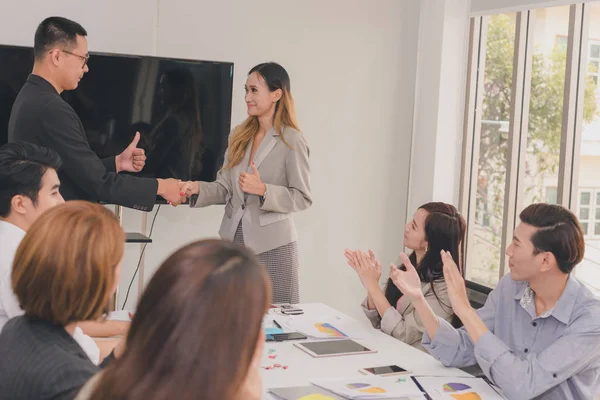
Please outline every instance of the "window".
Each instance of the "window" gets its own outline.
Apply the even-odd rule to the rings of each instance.
[[[485,51],[485,70],[483,78],[482,120],[476,127],[480,139],[478,142],[479,146],[474,193],[474,223],[468,233],[468,241],[467,264],[474,266],[466,270],[467,279],[489,286],[494,285],[498,275],[501,254],[503,253],[501,238],[504,216],[503,200],[505,195],[508,149],[507,143],[511,118],[510,114],[511,88],[516,22],[516,13],[491,16],[487,25],[487,39]]]
[[[545,202],[553,204],[556,204],[557,202],[557,188],[555,187],[547,187],[546,190]]]
[[[590,41],[589,50],[589,57],[588,76],[592,77],[593,81],[597,85],[598,81],[598,77],[600,66],[600,42],[596,41]]]
[[[579,202],[577,215],[586,239],[596,239],[600,240],[600,188],[590,189],[579,189]],[[585,244],[593,245],[596,243],[591,242]]]
[[[589,16],[588,26],[584,28],[584,40],[587,35],[587,73],[588,78],[585,85],[582,115],[582,128],[575,149],[578,165],[575,169],[573,179],[578,195],[576,212],[585,235],[586,249],[583,262],[575,268],[575,276],[588,285],[589,288],[600,295],[600,110],[598,106],[600,102],[600,92],[597,85],[599,73],[600,51],[600,2],[586,4],[585,9]]]
[[[600,89],[597,84],[600,73],[600,2],[588,3],[472,18],[471,26],[470,62],[467,93],[467,105],[461,198],[461,209],[468,221],[466,278],[493,288],[507,270],[504,252],[509,243],[520,212],[531,203],[544,202],[564,205],[575,212],[585,233],[586,245],[585,259],[576,269],[574,274],[600,296],[600,108]]]
[[[534,25],[533,31],[529,33],[528,47],[533,49],[531,64],[529,104],[527,119],[527,130],[523,129],[520,134],[526,141],[525,151],[521,156],[525,161],[526,168],[523,174],[522,183],[517,195],[518,214],[528,205],[549,200],[544,195],[548,187],[558,187],[559,162],[562,127],[562,116],[567,56],[567,46],[551,40],[557,36],[569,40],[569,6],[534,10],[530,14],[529,19]],[[552,203],[558,202],[556,197]],[[515,131],[515,136],[520,133]]]
[[[585,235],[589,235],[591,209],[592,207],[591,200],[592,196],[592,192],[587,190],[582,190],[579,194],[579,210],[577,214],[580,223],[583,231]]]

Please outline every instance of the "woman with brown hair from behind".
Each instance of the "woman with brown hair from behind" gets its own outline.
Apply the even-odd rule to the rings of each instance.
[[[72,400],[81,388],[99,369],[90,359],[73,337],[77,324],[82,321],[95,321],[101,317],[119,281],[120,267],[124,251],[125,235],[118,221],[110,211],[101,205],[80,201],[71,201],[48,210],[35,221],[20,244],[14,259],[11,278],[13,290],[25,315],[11,318],[4,327],[0,337],[0,400],[8,399],[33,400]],[[106,363],[113,357],[107,357]],[[118,347],[115,352],[123,350]]]
[[[269,306],[271,297],[269,280],[265,270],[251,252],[241,246],[225,241],[212,239],[195,242],[178,250],[165,261],[153,277],[142,295],[127,338],[127,346],[122,357],[86,385],[76,400],[165,400],[169,399],[190,400],[258,400],[262,398],[262,387],[259,371],[259,364],[265,340],[261,321]]]

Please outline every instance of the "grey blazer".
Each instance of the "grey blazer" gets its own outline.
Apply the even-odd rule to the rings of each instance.
[[[225,210],[219,233],[223,239],[233,240],[238,226],[241,220],[245,245],[258,254],[297,241],[297,234],[291,214],[311,207],[309,149],[303,134],[292,128],[284,127],[283,136],[291,148],[286,145],[273,128],[265,136],[256,152],[254,160],[262,181],[266,184],[267,190],[265,201],[261,202],[260,196],[244,193],[239,186],[239,176],[241,172],[253,173],[249,166],[251,147],[249,144],[242,162],[230,169],[224,169],[227,165],[227,153],[223,167],[218,173],[215,182],[200,182],[198,200],[190,202],[192,207],[203,207],[216,204],[225,204]]]

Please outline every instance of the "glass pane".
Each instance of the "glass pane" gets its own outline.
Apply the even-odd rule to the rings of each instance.
[[[589,188],[597,191],[600,190],[600,118],[598,106],[600,98],[595,78],[589,74],[598,72],[589,70],[585,88],[583,110],[583,122],[578,120],[578,124],[583,124],[579,161],[578,188]],[[600,296],[600,236],[599,223],[594,223],[594,232],[588,232],[588,223],[581,223],[586,235],[585,241],[586,247],[583,261],[575,268],[575,275],[593,291]],[[600,33],[600,3],[594,2],[585,4],[590,12],[589,30],[588,34],[589,44],[582,44],[590,46],[590,53],[588,57],[594,57],[598,58]],[[592,198],[590,193],[581,192],[580,204],[590,204],[592,200],[596,200],[596,207],[600,206],[598,193]],[[593,215],[599,216],[597,208]]]
[[[590,192],[581,192],[580,199],[580,205],[590,205],[590,196],[591,196]]]
[[[582,220],[589,220],[589,208],[581,208],[579,214],[579,219]]]
[[[588,224],[587,222],[583,222],[579,225],[581,225],[584,235],[588,235]]]
[[[476,218],[469,231],[467,246],[467,262],[466,275],[468,279],[487,286],[495,287],[499,278],[499,269],[501,254],[504,250],[501,243],[503,225],[508,139],[513,68],[516,21],[516,13],[489,16],[488,27],[483,94],[483,109],[481,114],[479,163],[476,176],[470,177],[477,189],[475,199],[471,199],[471,203],[475,210]]]
[[[600,220],[600,207],[597,206],[596,208],[595,217],[596,220]]]
[[[567,48],[563,46],[557,46],[553,38],[558,36],[568,38],[570,6],[562,6],[535,10],[532,14],[534,31],[532,40],[533,54],[531,82],[531,91],[529,107],[529,119],[527,137],[527,149],[524,155],[525,165],[522,194],[522,208],[531,204],[545,201],[550,202],[544,195],[549,187],[557,187],[562,127],[562,113],[564,94]],[[558,200],[554,197],[554,204]]]
[[[600,191],[596,193],[596,207],[600,207]]]
[[[589,64],[589,68],[588,72],[592,74],[597,74],[599,70],[600,63],[597,61],[591,61]]]
[[[557,188],[547,188],[546,191],[546,201],[547,203],[556,204],[557,200]]]

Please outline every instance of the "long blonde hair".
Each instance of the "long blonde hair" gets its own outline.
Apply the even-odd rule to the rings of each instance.
[[[284,68],[279,64],[272,62],[257,65],[249,71],[248,75],[257,72],[264,80],[269,90],[272,92],[278,89],[282,89],[282,96],[275,106],[275,112],[273,118],[273,126],[275,130],[280,136],[285,144],[291,148],[283,134],[284,127],[290,127],[299,131],[295,113],[294,101],[291,92],[289,76]],[[258,118],[255,116],[249,116],[246,120],[236,127],[229,140],[228,146],[227,163],[226,169],[230,169],[240,163],[244,157],[247,148],[255,136],[258,132],[260,127]]]

